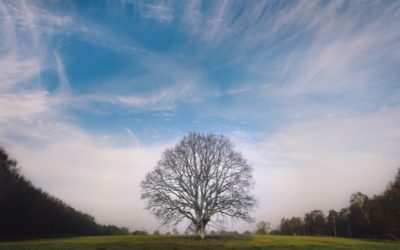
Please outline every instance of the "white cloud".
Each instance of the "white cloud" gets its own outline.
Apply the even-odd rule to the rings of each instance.
[[[69,81],[65,73],[64,65],[61,58],[57,52],[55,50],[54,55],[54,56],[56,60],[56,68],[59,80],[59,90],[60,94],[68,94],[69,92]]]
[[[200,67],[185,63],[185,61],[178,57],[166,55],[156,54],[147,56],[140,61],[140,67],[143,67],[145,73],[139,76],[131,77],[122,74],[106,81],[98,83],[101,89],[101,93],[92,93],[87,95],[75,96],[73,104],[77,105],[81,108],[89,108],[96,110],[95,104],[101,102],[109,104],[131,107],[147,110],[155,110],[174,109],[179,103],[196,102],[201,101],[202,99],[210,96],[214,86],[205,85],[206,79],[206,75]],[[137,91],[136,87],[142,91]],[[108,94],[101,94],[104,92]]]
[[[6,18],[1,20],[2,34],[6,53],[0,56],[0,142],[20,164],[22,171],[33,183],[78,209],[95,216],[100,223],[114,224],[139,229],[153,230],[158,225],[152,216],[143,209],[144,205],[140,200],[139,184],[145,173],[153,168],[162,150],[169,145],[142,146],[131,130],[127,129],[132,139],[124,147],[118,146],[122,138],[110,136],[91,135],[71,123],[61,109],[61,105],[71,102],[76,97],[69,95],[69,82],[61,56],[57,51],[47,57],[47,36],[60,31],[54,27],[70,25],[70,19],[54,16],[25,2],[21,2],[22,8],[0,2],[0,9]],[[44,91],[39,76],[44,69],[53,68],[59,77],[59,92],[54,94]],[[184,87],[174,93],[164,92],[153,98],[152,104],[161,101],[172,102],[188,89]],[[25,34],[16,36],[20,29],[31,31],[33,42],[28,45],[21,45],[21,40],[27,39]],[[46,59],[54,57],[54,61]],[[29,46],[28,50],[22,46]]]
[[[205,41],[205,45],[199,49],[218,56],[224,58],[222,65],[234,65],[259,78],[264,78],[259,85],[263,85],[266,81],[274,83],[274,90],[269,90],[268,95],[275,94],[280,97],[292,97],[310,94],[331,94],[353,92],[379,84],[385,64],[399,64],[398,49],[400,37],[398,16],[400,4],[396,2],[386,3],[367,3],[357,2],[351,6],[343,7],[348,3],[344,1],[333,1],[322,5],[317,1],[300,1],[279,5],[264,1],[238,4],[231,1],[219,1],[203,7],[200,2],[193,2],[186,5],[182,21],[186,28],[186,32],[192,35],[195,42],[199,39]],[[381,61],[383,65],[376,65],[376,61]],[[243,87],[248,86],[246,81]]]
[[[0,89],[5,93],[9,91],[14,91],[10,88],[29,88],[37,90],[41,88],[40,77],[40,73],[45,69],[52,68],[53,62],[48,60],[47,53],[49,44],[54,34],[61,32],[72,23],[71,19],[67,17],[55,15],[37,7],[33,4],[25,1],[10,2],[0,3],[0,12],[2,16],[0,28],[1,31],[0,36],[2,40],[2,45],[0,57]],[[56,57],[56,61],[57,69],[60,73],[60,59]]]
[[[101,113],[105,110],[97,107],[97,104],[108,104],[113,107],[133,108],[140,111],[150,111],[171,110],[175,108],[179,102],[194,102],[198,100],[199,92],[195,92],[196,88],[194,84],[188,81],[187,83],[177,84],[155,91],[151,91],[150,93],[122,95],[116,94],[91,94],[70,96],[64,100],[64,104],[95,113]]]
[[[191,94],[192,96],[193,86],[190,84],[182,84],[174,87],[163,90],[158,93],[153,95],[149,95],[141,97],[129,96],[122,96],[116,97],[115,101],[129,106],[154,106],[162,108],[162,107],[166,108],[169,107],[179,100],[185,100],[190,99]]]
[[[41,70],[41,64],[40,59],[36,58],[31,58],[23,59],[19,58],[15,55],[8,55],[6,56],[0,57],[0,90],[4,91],[24,82],[33,78],[37,77]]]
[[[38,91],[38,92],[27,93],[21,94],[0,94],[0,120],[4,121],[7,120],[28,120],[38,116],[39,115],[51,112],[46,102],[47,92]]]
[[[347,206],[350,194],[359,191],[372,195],[378,194],[383,191],[389,181],[393,178],[400,163],[400,157],[397,150],[400,145],[400,132],[397,127],[400,121],[399,113],[400,109],[396,108],[386,108],[368,114],[352,116],[321,118],[316,117],[289,124],[260,142],[249,141],[246,135],[233,135],[236,144],[255,169],[254,174],[256,181],[255,193],[259,199],[259,209],[256,213],[257,220],[269,220],[276,226],[282,217],[301,216],[306,212],[315,209],[339,209]]]
[[[125,129],[130,136],[129,140],[117,136],[101,135],[92,135],[71,124],[59,108],[59,104],[64,102],[56,96],[51,96],[45,92],[34,92],[30,93],[8,94],[1,95],[0,102],[0,143],[19,163],[25,176],[37,186],[63,200],[77,209],[95,216],[98,222],[123,226],[128,226],[132,229],[139,229],[154,230],[158,225],[154,218],[144,209],[144,205],[141,201],[139,184],[145,174],[153,168],[162,152],[169,144],[143,146],[130,129]],[[119,146],[123,140],[127,140],[125,146]]]
[[[163,1],[161,1],[157,3],[142,3],[138,2],[139,4],[140,12],[142,17],[156,20],[157,21],[163,23],[165,22],[168,23],[172,21],[174,17],[174,10],[171,5],[170,7],[167,2]]]
[[[34,132],[36,136],[34,139],[36,143],[40,142],[40,146],[28,146],[25,142],[11,141],[5,141],[6,135],[1,133],[2,143],[6,143],[7,149],[19,162],[23,172],[33,183],[78,209],[91,214],[95,216],[99,222],[127,226],[133,229],[142,229],[152,230],[158,225],[152,216],[144,210],[144,204],[140,200],[140,191],[139,184],[145,174],[154,167],[162,151],[169,144],[152,146],[142,146],[130,144],[130,146],[118,147],[111,137],[92,136],[73,126],[63,123],[59,123],[52,121],[43,121],[39,124],[30,124],[31,136]]]

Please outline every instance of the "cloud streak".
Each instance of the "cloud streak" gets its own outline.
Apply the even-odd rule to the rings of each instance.
[[[172,8],[163,2],[158,2],[160,3],[151,3],[153,4],[148,3],[144,4],[144,3],[140,4],[140,12],[142,17],[156,20],[159,22],[164,23],[162,22],[167,22],[167,23],[172,21],[174,17]]]

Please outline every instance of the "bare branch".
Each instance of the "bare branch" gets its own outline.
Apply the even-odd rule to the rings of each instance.
[[[252,169],[240,153],[235,152],[231,143],[227,137],[221,135],[190,133],[178,144],[174,147],[166,150],[154,170],[148,174],[141,184],[142,190],[142,199],[147,200],[147,208],[164,224],[177,224],[186,218],[197,227],[199,235],[204,237],[204,229],[209,222],[215,224],[221,218],[228,217],[250,221],[249,211],[255,206],[255,198],[249,193],[253,182]]]

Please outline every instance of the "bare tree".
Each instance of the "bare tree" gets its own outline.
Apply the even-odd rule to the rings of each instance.
[[[266,221],[262,221],[258,222],[256,226],[257,226],[256,233],[257,234],[268,234],[270,231],[270,222]]]
[[[185,219],[189,220],[196,228],[198,236],[203,239],[205,235],[205,229],[208,223],[218,224],[223,222],[226,217],[250,221],[249,211],[255,206],[255,198],[249,193],[253,183],[252,169],[240,153],[235,152],[229,139],[221,135],[193,133],[189,133],[174,147],[166,150],[154,170],[148,174],[141,183],[142,191],[142,198],[147,201],[147,208],[164,224],[177,224]]]

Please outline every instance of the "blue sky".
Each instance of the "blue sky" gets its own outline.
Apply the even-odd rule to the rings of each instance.
[[[23,171],[34,183],[78,208],[93,214],[101,222],[151,230],[157,227],[157,223],[143,208],[138,185],[144,174],[152,169],[164,149],[173,145],[189,131],[221,133],[228,135],[253,166],[256,183],[255,193],[261,206],[254,213],[256,220],[270,220],[275,226],[281,217],[299,215],[313,208],[329,209],[345,206],[351,193],[359,190],[371,195],[381,191],[399,167],[400,121],[400,3],[396,1],[126,1],[0,1],[0,142],[21,164]],[[251,229],[254,225],[238,224],[228,226],[239,229]]]

